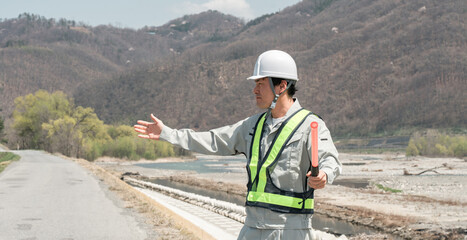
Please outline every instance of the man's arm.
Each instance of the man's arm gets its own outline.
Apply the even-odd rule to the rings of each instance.
[[[164,140],[188,150],[204,154],[227,155],[232,155],[247,151],[246,150],[244,136],[249,133],[244,133],[244,128],[242,127],[245,120],[238,122],[235,124],[210,130],[205,132],[196,132],[190,129],[183,129],[177,130],[164,125],[161,121],[151,114],[152,123],[144,121],[137,121],[138,125],[134,125],[135,131],[141,133],[139,137],[147,139]]]

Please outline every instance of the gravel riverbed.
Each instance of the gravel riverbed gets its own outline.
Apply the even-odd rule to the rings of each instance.
[[[328,184],[324,189],[315,192],[315,211],[319,214],[378,229],[382,234],[370,236],[362,234],[348,237],[350,239],[391,239],[393,235],[401,239],[467,239],[467,163],[466,159],[448,158],[405,157],[401,154],[394,153],[380,154],[360,154],[340,153],[340,159],[343,165],[343,172],[333,185]],[[111,172],[119,174],[127,172],[138,173],[145,178],[163,178],[198,186],[218,191],[228,191],[233,194],[246,195],[246,173],[244,169],[244,165],[237,162],[222,164],[227,168],[235,170],[225,173],[208,172],[201,173],[187,169],[181,170],[160,169],[144,167],[146,163],[150,163],[154,161],[126,161],[118,159],[102,158],[95,161],[96,164]],[[159,162],[181,162],[194,161],[194,159],[169,158],[156,160]]]

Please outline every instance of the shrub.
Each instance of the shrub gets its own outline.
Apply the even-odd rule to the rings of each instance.
[[[453,155],[459,158],[462,158],[467,156],[467,139],[464,135],[463,137],[459,137],[459,140],[454,144],[450,146],[450,149],[452,149]]]
[[[436,130],[428,130],[422,133],[418,132],[412,136],[406,149],[406,155],[409,156],[423,155],[424,156],[436,156],[455,157],[462,158],[467,156],[467,137],[464,135],[460,135],[450,136],[444,133],[442,133]]]
[[[175,156],[174,146],[167,142],[150,140],[138,138],[137,136],[131,136],[119,135],[122,136],[105,143],[104,148],[102,155],[119,158],[124,158],[132,160],[138,160],[142,158],[149,160],[154,160],[158,158],[165,157]],[[90,157],[97,156],[99,155],[99,148],[97,147],[94,150],[90,148],[91,152],[89,154]],[[100,145],[93,143],[98,147]],[[96,154],[92,153],[93,150]]]
[[[419,151],[413,139],[412,138],[409,142],[408,147],[406,149],[406,156],[415,156],[419,155]]]
[[[136,145],[133,137],[121,137],[109,142],[107,145],[106,149],[105,154],[106,155],[119,158],[123,158],[132,159],[136,158]]]
[[[93,161],[103,155],[104,148],[104,144],[100,141],[96,140],[89,140],[91,141],[87,141],[84,146],[84,153],[85,151],[84,157],[89,161]]]

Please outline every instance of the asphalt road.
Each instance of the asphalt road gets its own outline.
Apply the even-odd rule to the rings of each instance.
[[[139,220],[127,209],[119,205],[118,199],[96,178],[74,162],[38,151],[13,151],[22,158],[11,164],[0,174],[0,240],[32,239],[89,240],[119,239],[134,240],[150,238]]]

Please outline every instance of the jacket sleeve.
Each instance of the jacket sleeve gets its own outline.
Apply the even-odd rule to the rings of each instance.
[[[244,137],[245,135],[245,129],[244,125],[245,119],[235,124],[218,128],[203,132],[196,132],[190,129],[182,129],[178,130],[165,126],[164,127],[160,136],[161,139],[188,150],[202,154],[221,155],[233,155],[246,152],[246,145]]]

